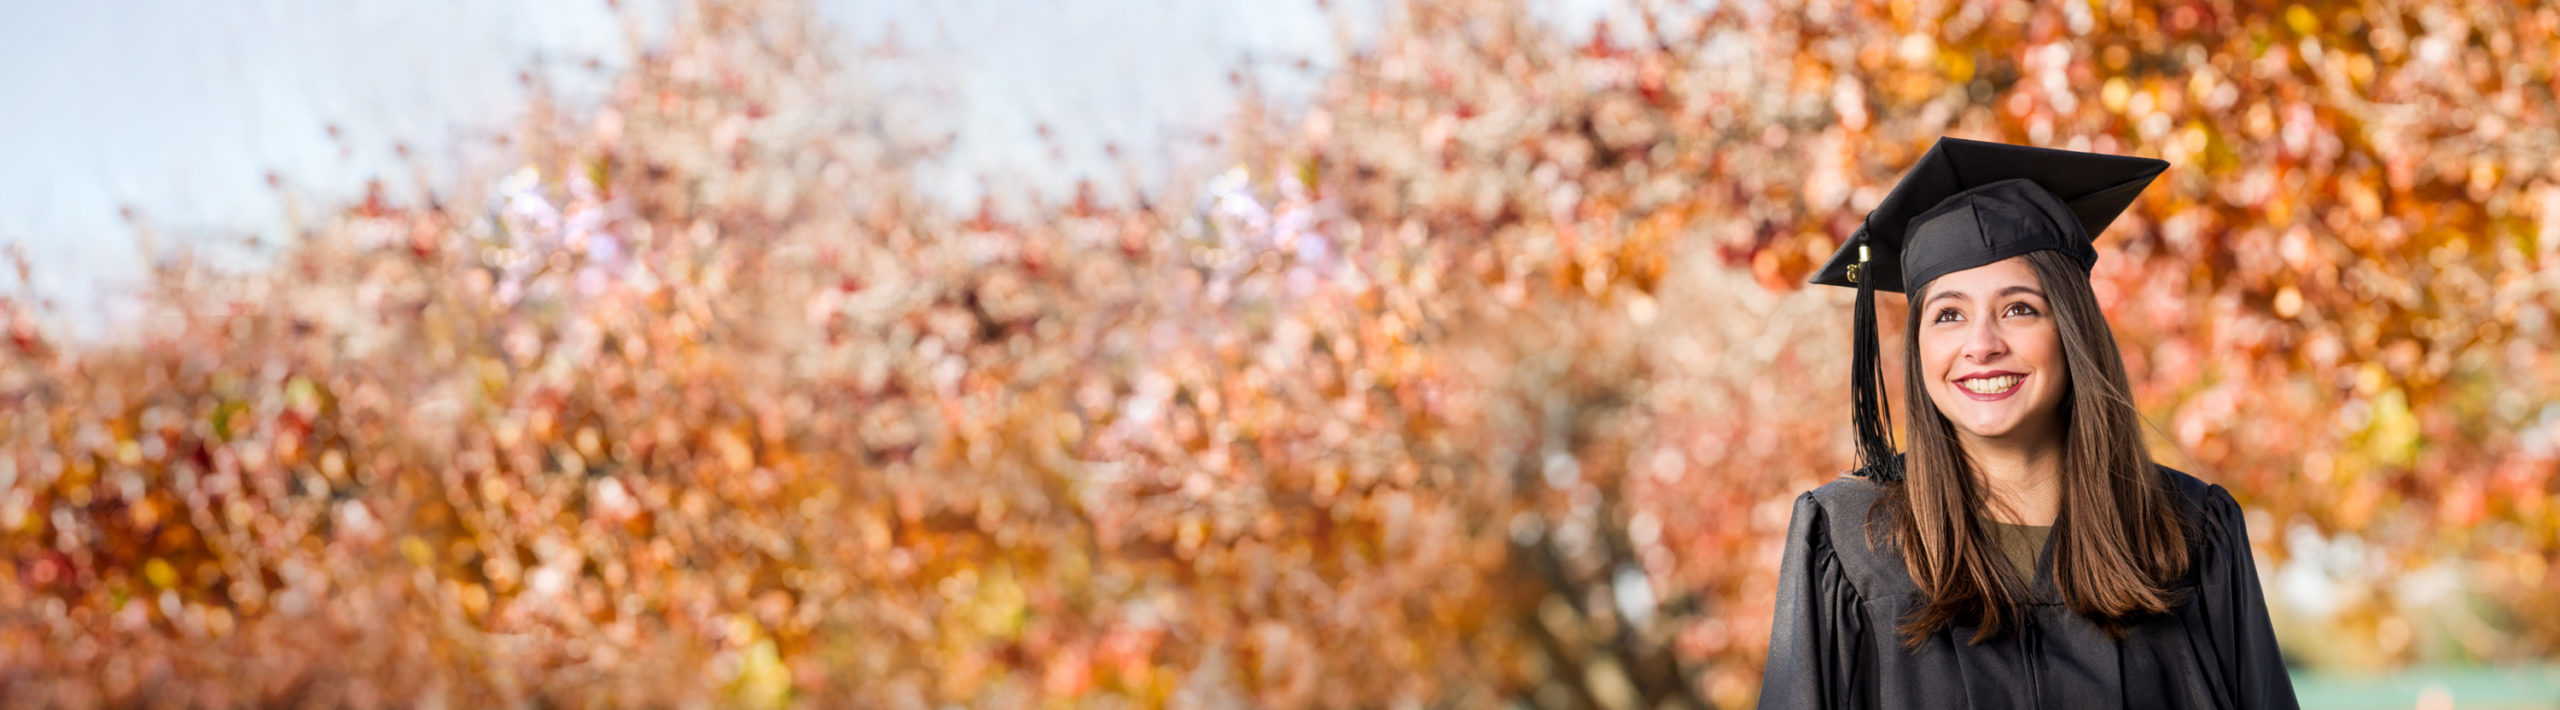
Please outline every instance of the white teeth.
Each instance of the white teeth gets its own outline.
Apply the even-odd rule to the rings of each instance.
[[[1970,379],[1960,381],[1960,385],[1969,391],[1980,394],[1996,394],[2008,391],[2023,379],[2023,375],[2004,375],[2004,376]]]

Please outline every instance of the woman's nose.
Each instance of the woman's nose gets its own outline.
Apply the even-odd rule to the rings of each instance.
[[[1989,362],[2005,355],[2007,350],[2004,338],[1993,323],[1983,321],[1970,329],[1963,354],[1970,361],[1980,363]]]

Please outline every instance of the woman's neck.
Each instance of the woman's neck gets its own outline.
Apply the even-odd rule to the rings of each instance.
[[[2008,442],[1976,439],[1964,442],[1966,452],[1989,490],[1992,514],[1998,521],[2012,524],[2041,526],[2051,526],[2059,513],[2060,492],[2059,488],[2060,444],[2049,438],[2039,437],[2037,442]]]

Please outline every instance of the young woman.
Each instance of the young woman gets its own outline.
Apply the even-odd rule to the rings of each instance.
[[[1869,216],[1857,236],[1815,280],[1859,289],[1855,406],[1861,469],[1798,498],[1785,551],[1761,708],[2292,708],[2296,702],[2268,622],[2241,512],[2224,489],[2154,463],[2146,453],[2119,352],[2089,285],[2093,240],[2168,164],[2155,160],[1942,139]],[[1872,303],[1879,290],[1908,292],[1910,313],[1904,339],[1908,452],[1897,457],[1890,446]]]

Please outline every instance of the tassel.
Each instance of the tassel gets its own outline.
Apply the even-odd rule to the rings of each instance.
[[[1903,478],[1902,462],[1896,456],[1891,434],[1891,419],[1884,386],[1875,303],[1876,281],[1868,264],[1867,231],[1862,224],[1856,235],[1860,248],[1860,260],[1850,276],[1858,284],[1854,320],[1853,391],[1853,418],[1857,441],[1859,474],[1879,483],[1899,483]]]

